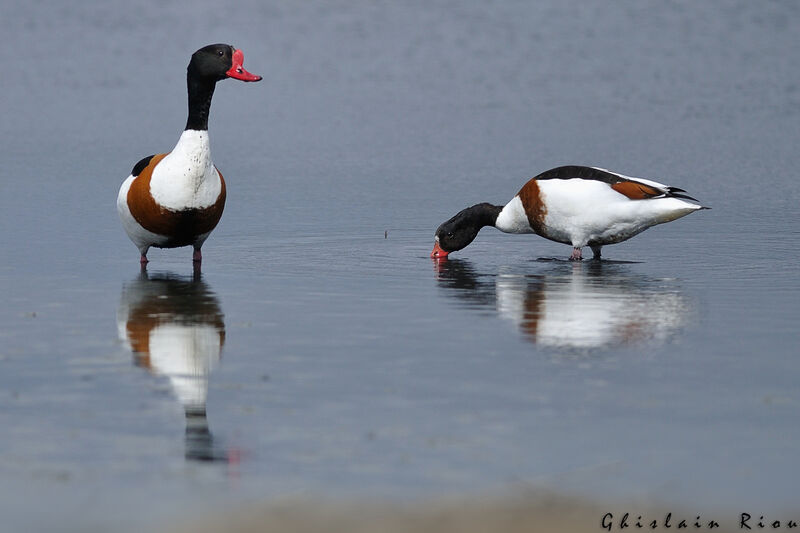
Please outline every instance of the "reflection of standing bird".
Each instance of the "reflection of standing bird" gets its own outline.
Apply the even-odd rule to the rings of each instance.
[[[481,228],[491,225],[506,233],[534,233],[551,240],[573,246],[571,260],[581,260],[581,247],[590,246],[596,259],[600,258],[602,245],[622,242],[655,225],[672,221],[705,207],[686,201],[695,200],[681,189],[664,185],[653,181],[625,176],[602,169],[578,166],[566,166],[549,170],[528,181],[511,201],[504,206],[481,203],[463,210],[439,226],[435,235],[435,242],[431,257],[444,258],[450,253],[464,248],[474,240]]]
[[[243,53],[229,45],[217,44],[207,46],[194,53],[187,69],[188,103],[189,112],[185,130],[171,153],[154,155],[144,158],[135,165],[130,175],[121,186],[117,201],[117,209],[125,231],[140,251],[142,265],[147,263],[146,255],[150,247],[171,248],[192,245],[194,249],[194,260],[200,262],[202,245],[219,221],[223,211],[226,197],[225,182],[212,162],[208,134],[208,117],[215,86],[218,81],[228,78],[249,82],[258,81],[262,78],[247,72],[243,67]]]
[[[665,287],[654,280],[629,274],[623,266],[601,262],[569,265],[533,275],[516,273],[503,269],[496,276],[480,276],[467,261],[450,260],[437,263],[437,276],[440,286],[448,289],[448,293],[473,306],[478,304],[495,309],[499,316],[516,324],[525,338],[541,346],[560,349],[583,350],[629,345],[644,341],[662,342],[681,328],[690,309],[685,298],[675,287]]]
[[[218,364],[225,339],[224,317],[216,297],[206,284],[199,279],[182,279],[170,276],[150,277],[144,272],[140,278],[124,286],[117,317],[120,338],[126,343],[133,353],[135,364],[155,374],[167,377],[186,414],[187,457],[213,460],[212,442],[206,419],[206,406],[209,374]]]

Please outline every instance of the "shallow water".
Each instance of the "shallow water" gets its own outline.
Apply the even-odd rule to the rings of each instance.
[[[309,496],[414,500],[440,495],[485,494],[539,487],[602,499],[643,499],[663,505],[767,513],[796,508],[797,477],[800,278],[795,255],[800,233],[797,138],[800,113],[800,10],[792,3],[755,4],[741,1],[721,5],[536,3],[351,6],[332,2],[226,6],[113,2],[86,8],[44,2],[0,9],[9,62],[1,79],[3,167],[0,171],[0,295],[0,500],[10,529],[134,529],[232,504]],[[508,201],[529,176],[566,163],[596,165],[681,186],[711,208],[603,250],[608,262],[567,263],[568,247],[533,237],[485,230],[469,248],[438,264],[428,258],[435,226],[468,204]],[[202,273],[193,273],[190,250],[151,250],[148,273],[139,272],[138,254],[119,226],[114,203],[118,187],[139,157],[173,147],[185,120],[185,64],[194,48],[226,40],[245,50],[245,68],[266,78],[259,84],[220,83],[212,106],[210,132],[215,162],[226,176],[229,197],[222,222],[205,246]]]

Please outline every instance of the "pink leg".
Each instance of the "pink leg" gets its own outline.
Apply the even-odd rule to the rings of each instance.
[[[198,263],[202,261],[202,257],[201,250],[199,249],[195,249],[193,255],[193,262],[198,262]]]
[[[142,254],[140,258],[140,264],[143,266],[147,264],[149,262],[145,254]]]
[[[569,259],[572,261],[578,261],[582,260],[582,255],[581,248],[579,247],[574,247],[571,255]]]

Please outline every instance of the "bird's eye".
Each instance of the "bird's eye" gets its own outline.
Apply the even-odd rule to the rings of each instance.
[[[449,237],[453,237],[454,233],[453,235],[453,232],[448,232],[447,235]]]
[[[224,56],[224,53],[221,49],[220,51],[219,49],[218,54],[220,57]]]

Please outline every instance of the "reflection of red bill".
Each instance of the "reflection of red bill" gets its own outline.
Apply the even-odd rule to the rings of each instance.
[[[247,82],[255,82],[260,81],[263,77],[252,74],[243,68],[243,59],[244,61],[243,53],[240,49],[236,49],[233,54],[232,62],[232,66],[226,73],[226,75],[232,78]]]
[[[441,248],[438,241],[436,241],[434,245],[434,247],[431,253],[431,258],[437,258],[442,259],[447,257],[448,253]]]

